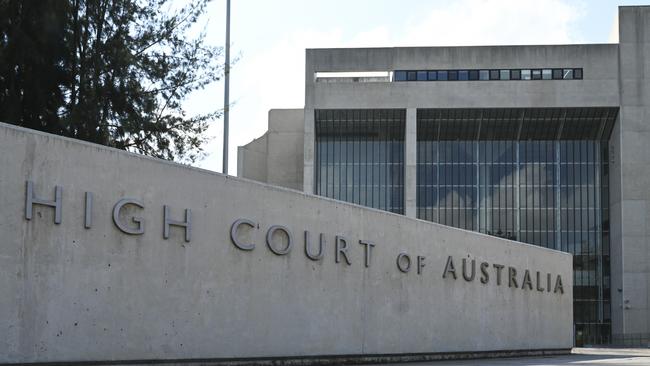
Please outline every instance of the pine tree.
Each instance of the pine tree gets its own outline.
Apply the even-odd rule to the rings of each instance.
[[[221,48],[206,45],[204,32],[189,38],[206,9],[208,0],[198,0],[180,9],[171,0],[0,0],[0,121],[6,122],[171,160],[194,161],[200,156],[208,124],[219,116],[218,110],[206,114],[189,116],[183,107],[183,102],[189,94],[219,79],[222,71]]]

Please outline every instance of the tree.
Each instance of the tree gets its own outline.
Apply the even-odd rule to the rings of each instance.
[[[220,63],[221,48],[206,45],[204,31],[190,38],[209,0],[198,0],[177,9],[171,0],[0,0],[0,121],[6,122],[171,160],[195,161],[201,154],[208,123],[220,116],[217,110],[206,114],[189,116],[183,107],[183,102],[189,94],[219,79],[223,69]]]
[[[58,112],[65,102],[62,88],[66,82],[65,67],[65,15],[68,10],[66,2],[50,1],[35,1],[25,2],[0,0],[0,121],[12,123],[57,134],[66,134],[59,121]]]

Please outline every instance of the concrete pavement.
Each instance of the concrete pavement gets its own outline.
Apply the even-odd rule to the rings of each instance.
[[[426,365],[435,366],[472,366],[495,365],[504,366],[508,365],[560,366],[568,365],[585,366],[598,366],[602,365],[613,366],[632,366],[641,365],[650,366],[650,349],[618,349],[596,348],[574,348],[571,355],[559,356],[537,357],[511,358],[484,359],[457,361],[446,361],[408,364],[414,366],[422,366]]]

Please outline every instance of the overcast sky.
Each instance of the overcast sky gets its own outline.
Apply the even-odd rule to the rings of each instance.
[[[617,6],[632,5],[638,2],[599,0],[361,0],[231,0],[231,56],[240,58],[231,70],[230,95],[231,104],[230,125],[229,174],[236,175],[237,147],[259,137],[266,131],[268,110],[274,108],[302,108],[304,104],[304,48],[470,45],[599,43],[617,42]],[[185,105],[190,113],[198,113],[223,107],[223,82],[219,81],[204,91],[194,94]],[[225,0],[212,0],[206,18],[209,44],[223,45],[225,38]],[[211,128],[212,141],[204,147],[209,156],[195,165],[211,170],[221,172],[222,154],[222,122],[220,118]]]

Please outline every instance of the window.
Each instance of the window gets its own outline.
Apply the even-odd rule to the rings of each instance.
[[[394,82],[403,81],[447,81],[501,80],[570,80],[583,78],[583,68],[549,68],[547,69],[518,69],[468,70],[462,69],[458,70],[398,70],[394,71],[392,77]]]
[[[405,81],[407,80],[407,76],[405,71],[395,71],[394,76],[394,81]]]
[[[583,72],[582,68],[577,68],[573,70],[573,73],[574,79],[582,79],[583,77]]]
[[[511,70],[510,75],[512,80],[520,80],[521,78],[521,70]]]
[[[416,81],[417,79],[417,73],[414,71],[408,71],[407,73],[407,77],[408,81]]]
[[[367,109],[363,110],[315,110],[315,186],[315,193],[319,195],[392,212],[403,213],[404,149],[404,134],[406,111],[397,109]]]

